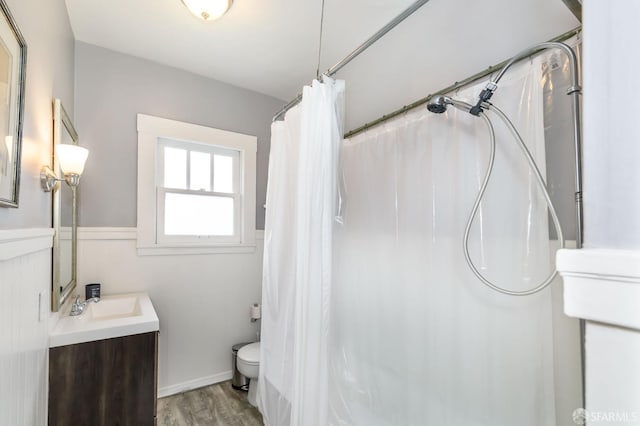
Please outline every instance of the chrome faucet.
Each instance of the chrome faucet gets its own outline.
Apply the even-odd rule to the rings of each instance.
[[[84,311],[88,303],[92,302],[93,301],[94,303],[98,303],[100,299],[98,297],[94,297],[86,300],[82,302],[79,301],[80,296],[76,296],[76,298],[74,302],[71,307],[70,316],[76,316],[81,315]]]

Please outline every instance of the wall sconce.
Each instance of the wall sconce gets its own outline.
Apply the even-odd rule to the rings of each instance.
[[[218,19],[228,11],[234,0],[182,0],[183,3],[193,15],[205,21],[210,21]]]
[[[59,144],[55,146],[55,152],[62,171],[64,175],[64,179],[58,178],[54,171],[48,166],[42,167],[40,176],[42,188],[46,193],[52,191],[58,181],[64,180],[70,187],[77,187],[84,169],[85,163],[89,153],[88,149],[76,145],[66,144]]]

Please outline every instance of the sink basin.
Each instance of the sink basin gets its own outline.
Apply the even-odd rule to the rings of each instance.
[[[111,297],[105,298],[96,303],[90,303],[85,310],[86,312],[82,315],[89,315],[92,319],[99,320],[103,320],[119,318],[132,317],[141,315],[140,304],[137,296],[125,296],[119,297]]]
[[[113,338],[156,331],[159,331],[159,321],[155,310],[147,293],[128,294],[104,296],[98,303],[91,302],[87,305],[84,312],[79,316],[69,316],[71,302],[60,312],[60,318],[49,336],[49,347],[55,347]]]

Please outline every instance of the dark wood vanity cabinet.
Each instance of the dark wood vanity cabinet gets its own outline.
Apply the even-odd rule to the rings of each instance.
[[[49,373],[49,426],[143,426],[156,424],[157,379],[157,354],[158,332],[146,333],[103,340],[50,348]]]

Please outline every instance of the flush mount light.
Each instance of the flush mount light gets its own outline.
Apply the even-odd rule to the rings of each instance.
[[[218,19],[228,11],[234,0],[182,0],[183,4],[188,8],[193,15],[206,21],[210,21]]]

